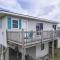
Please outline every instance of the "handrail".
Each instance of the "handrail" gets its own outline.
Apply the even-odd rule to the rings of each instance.
[[[53,39],[53,35],[54,33],[54,38],[59,37],[60,37],[60,31],[58,30],[54,31],[23,31],[23,34],[24,36],[22,36],[22,33],[22,31],[7,31],[7,36],[8,34],[7,39],[9,41],[13,40],[14,42],[21,43],[22,42],[22,38],[23,37],[23,38],[25,43],[32,42],[41,41],[42,38],[42,41],[48,41],[49,38],[49,40]]]

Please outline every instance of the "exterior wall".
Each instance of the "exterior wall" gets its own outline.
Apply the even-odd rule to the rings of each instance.
[[[45,31],[49,31],[53,30],[53,29],[52,25],[54,24],[48,23],[43,23],[43,30]]]
[[[48,31],[53,30],[52,25],[54,24],[44,22],[36,21],[29,20],[28,23],[28,30],[31,30],[36,31],[36,24],[39,23],[43,23],[43,30],[46,31],[44,30]]]
[[[43,30],[48,30],[46,31],[50,30],[48,31],[53,30],[52,25],[54,24],[43,22],[30,20],[22,19],[21,18],[22,22],[22,28],[21,29],[17,28],[14,28],[8,29],[8,24],[7,19],[8,21],[8,16],[4,18],[3,18],[2,22],[3,20],[3,26],[2,30],[4,35],[3,36],[2,39],[1,36],[0,37],[2,40],[3,37],[4,41],[5,42],[3,42],[6,47],[7,45],[6,39],[7,41],[6,36],[6,30],[15,31],[19,31],[23,29],[27,31],[33,31],[31,30],[36,31],[36,23],[43,23]],[[26,49],[26,53],[32,56],[33,56],[34,59],[35,57],[38,58],[42,57],[48,54],[48,43],[46,41],[44,50],[41,50],[41,45],[40,44],[35,47],[28,48]],[[15,17],[11,17],[11,20],[19,20],[19,18]],[[58,46],[60,47],[59,43]]]
[[[20,31],[20,30],[24,29],[25,31],[32,31],[33,30],[33,31],[36,31],[36,25],[37,23],[43,23],[43,30],[47,30],[48,31],[49,30],[50,31],[50,30],[53,30],[52,26],[53,24],[52,23],[40,22],[40,21],[36,21],[36,20],[28,20],[28,19],[23,19],[23,18],[21,18],[21,24],[22,24],[21,29],[18,28],[12,28],[10,29],[11,31]],[[17,18],[17,17],[11,17],[11,20],[19,20],[20,18]],[[9,31],[8,26],[7,26],[7,28]],[[8,18],[8,15],[7,18]],[[19,25],[18,25],[19,28]],[[8,23],[6,22],[6,23]],[[8,20],[8,19],[7,19]],[[7,24],[6,24],[7,25]]]
[[[22,20],[22,28],[20,29],[19,28],[11,28],[10,30],[12,31],[18,31],[23,29],[27,31],[32,31],[33,30],[33,31],[36,31],[36,25],[37,23],[43,23],[43,30],[47,30],[47,31],[53,30],[52,26],[53,24],[50,23],[46,23],[46,22],[40,22],[40,21],[36,21],[36,20],[33,21],[33,20],[20,19]],[[44,50],[41,50],[41,47],[40,47],[41,45],[38,45],[36,46],[36,49],[32,47],[32,48],[25,49],[28,51],[26,53],[29,54],[35,58],[36,57],[36,58],[42,57],[48,54],[48,43],[45,43],[45,47]],[[16,17],[11,17],[11,20],[19,20],[19,18]],[[35,55],[37,55],[35,56]],[[8,27],[8,26],[7,26]],[[7,28],[8,29],[8,28]],[[35,51],[36,50],[36,51]]]
[[[4,17],[0,20],[2,20],[2,27],[0,29],[0,40],[1,44],[7,47],[6,37],[6,33],[7,23],[7,19],[8,18]]]
[[[4,17],[2,20],[2,25],[3,37],[3,41],[4,39],[3,43],[7,48],[7,41],[6,36],[7,24],[7,17]]]
[[[23,28],[25,32],[26,30],[27,32],[27,28],[28,24],[27,26],[27,20],[23,19],[17,18],[18,17],[12,17],[11,15],[11,24],[13,20],[18,20],[19,21],[19,19],[21,20],[21,29],[19,29],[19,22],[18,23],[18,28],[13,28],[12,24],[11,27],[11,29],[8,29],[8,25],[7,24],[7,29],[11,31],[21,31]],[[6,17],[8,18],[8,16]],[[9,19],[7,19],[7,20],[8,20]]]
[[[7,23],[7,19],[6,16],[1,19],[3,21],[1,23],[2,25],[0,29],[0,44],[1,44],[6,47],[7,47],[7,43],[6,34]],[[2,55],[0,57],[2,57],[0,58],[4,60],[4,58]],[[6,55],[5,59],[7,60],[8,60],[8,58],[6,59],[7,55]],[[5,53],[7,54],[7,52]]]
[[[26,54],[28,54],[34,58],[35,60],[36,56],[36,47],[35,46],[33,47],[27,48],[26,50]]]
[[[2,27],[3,31],[7,30],[7,17],[6,15],[3,19],[2,17],[2,24],[3,22]]]
[[[5,31],[7,29],[13,31],[19,31],[23,29],[27,31],[28,30],[29,31],[34,30],[32,31],[36,31],[36,24],[39,23],[43,23],[43,30],[53,30],[52,26],[53,24],[52,23],[42,22],[34,20],[30,20],[21,18],[21,23],[22,24],[21,29],[17,28],[14,28],[11,26],[13,28],[9,29],[8,28],[8,24],[7,19],[8,21],[8,17],[7,15],[4,19],[3,17],[3,31]],[[19,20],[20,18],[14,17],[11,16],[11,20]],[[11,21],[11,23],[12,23],[12,22]],[[18,24],[19,24],[19,23],[18,22]],[[18,26],[19,28],[19,25]]]
[[[2,36],[2,21],[1,23],[2,19],[0,19],[0,26],[1,24],[0,29],[0,44],[3,44],[2,39],[3,41]]]
[[[60,38],[58,38],[58,42],[57,45],[58,43],[58,48],[60,48]]]
[[[41,50],[41,45],[37,45],[36,48],[36,58],[39,58],[44,56],[48,54],[48,43],[46,43],[48,42],[44,43],[44,50]]]

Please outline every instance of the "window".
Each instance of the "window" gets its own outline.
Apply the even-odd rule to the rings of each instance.
[[[43,30],[43,23],[37,23],[36,27],[36,31],[38,31]]]
[[[13,28],[18,28],[18,20],[13,20]]]
[[[41,50],[44,50],[44,44],[41,44]]]
[[[37,23],[36,27],[36,31],[44,30],[43,29],[43,23]],[[40,35],[42,33],[37,32],[37,35]]]
[[[53,25],[53,29],[56,30],[56,25]]]

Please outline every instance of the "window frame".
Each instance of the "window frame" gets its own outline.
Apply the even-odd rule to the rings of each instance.
[[[56,29],[56,25],[54,25],[52,26],[55,31]]]
[[[44,30],[43,29],[43,23],[37,23],[36,26],[36,31]],[[38,26],[39,28],[38,29],[40,30],[37,30],[37,28]]]
[[[18,20],[12,20],[12,28],[19,28],[19,21]],[[14,24],[16,24],[17,25],[17,27],[14,27]],[[15,23],[13,21],[15,21]],[[16,22],[17,22],[17,23]]]
[[[43,23],[37,23],[36,26],[37,35],[41,35],[41,31],[40,33],[39,31],[43,30]],[[41,26],[42,26],[42,27],[41,28]]]

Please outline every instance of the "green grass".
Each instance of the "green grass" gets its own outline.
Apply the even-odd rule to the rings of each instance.
[[[54,60],[60,60],[60,51],[58,52],[56,52],[54,56]],[[50,60],[52,60],[52,56],[50,56]]]
[[[55,59],[53,60],[60,60],[60,51],[59,53],[55,53],[55,57],[54,55]]]

